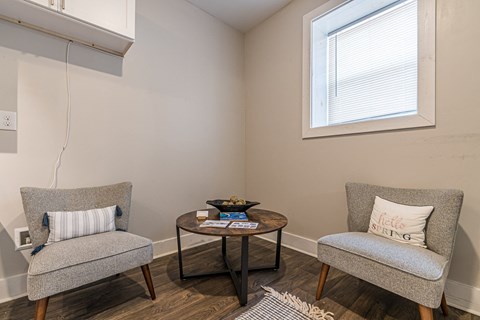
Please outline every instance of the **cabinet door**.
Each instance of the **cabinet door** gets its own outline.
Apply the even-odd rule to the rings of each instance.
[[[128,37],[134,39],[135,35],[135,0],[54,0],[60,2],[60,8],[61,12],[75,18],[111,31]],[[38,2],[42,0],[34,0]]]
[[[58,5],[58,1],[62,1],[60,0],[24,0],[27,2],[33,3],[53,10],[57,10]]]

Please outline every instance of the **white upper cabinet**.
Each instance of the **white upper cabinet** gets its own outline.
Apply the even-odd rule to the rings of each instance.
[[[59,4],[56,2],[60,0],[26,0],[25,1],[33,3],[49,8],[53,10],[57,10]]]
[[[135,0],[9,0],[0,2],[0,18],[15,23],[51,34],[62,38],[78,42],[104,51],[123,56],[133,43],[135,36]]]
[[[134,38],[135,30],[135,2],[130,0],[54,0],[59,2],[60,11],[65,14],[100,27],[113,32],[132,38]],[[44,2],[44,0],[34,0]]]

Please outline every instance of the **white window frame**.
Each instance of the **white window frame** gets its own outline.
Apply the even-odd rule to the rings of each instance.
[[[319,17],[325,15],[339,7],[355,0],[331,0],[307,14],[303,18],[303,77],[302,88],[303,92],[302,103],[302,138],[322,137],[392,130],[435,126],[435,54],[436,0],[418,0],[418,64],[417,113],[413,115],[357,122],[319,127],[312,127],[312,110],[317,106],[312,106],[311,89],[312,70],[311,65],[312,22]]]

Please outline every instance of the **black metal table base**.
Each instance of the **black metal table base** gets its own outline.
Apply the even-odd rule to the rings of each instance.
[[[249,236],[242,236],[241,253],[241,263],[240,270],[235,270],[227,256],[226,243],[226,237],[222,237],[222,256],[225,263],[226,269],[222,270],[202,273],[190,274],[184,274],[180,234],[180,229],[177,225],[176,229],[177,235],[178,256],[180,279],[184,280],[197,277],[201,277],[221,275],[230,274],[233,283],[241,306],[247,305],[248,285],[248,272],[266,270],[278,270],[280,266],[281,241],[282,229],[277,230],[276,254],[275,259],[275,264],[271,266],[265,266],[248,268]],[[240,277],[238,277],[238,273],[240,273]]]

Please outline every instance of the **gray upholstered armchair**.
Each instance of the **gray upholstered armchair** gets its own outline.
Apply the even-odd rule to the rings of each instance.
[[[156,298],[148,264],[153,260],[153,252],[151,240],[126,232],[129,218],[132,187],[131,183],[127,182],[108,186],[77,189],[55,189],[21,188],[22,199],[33,247],[42,248],[32,257],[27,275],[27,291],[29,300],[36,301],[36,312],[35,319],[45,319],[49,296],[71,289],[123,272],[136,267],[141,267],[152,299]],[[125,231],[113,231],[84,236],[53,243],[43,247],[49,236],[49,229],[45,224],[45,213],[55,211],[79,211],[116,205],[122,214],[115,216],[115,227]]]
[[[418,303],[421,319],[433,319],[432,308],[437,308],[441,305],[444,315],[448,313],[444,292],[444,288],[450,266],[459,216],[463,200],[463,192],[456,190],[439,190],[405,189],[392,188],[356,183],[346,183],[348,211],[348,226],[349,232],[324,236],[318,240],[318,258],[323,264],[321,270],[317,291],[316,298],[320,299],[330,266],[338,269]],[[435,207],[427,220],[425,231],[425,238],[427,249],[393,241],[367,232],[374,203],[376,196],[397,203],[413,206],[423,206],[430,205]]]

